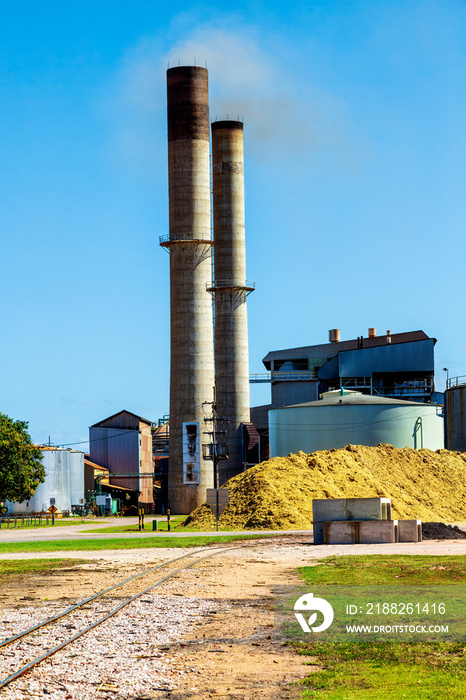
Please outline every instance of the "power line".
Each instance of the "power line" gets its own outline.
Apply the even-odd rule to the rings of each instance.
[[[108,435],[101,438],[95,438],[91,440],[80,441],[71,443],[61,443],[55,447],[66,447],[83,444],[91,444],[91,443],[103,440],[110,439],[124,435],[131,429],[127,429],[123,432],[119,433],[115,435]],[[38,446],[40,447],[52,446],[48,443],[42,443]],[[200,408],[205,404],[202,403],[198,405],[193,407],[193,410]],[[174,418],[185,414],[187,412],[182,412],[184,413],[174,414],[173,417]],[[103,427],[100,429],[109,430],[114,430],[111,428],[107,428]],[[169,422],[170,418],[165,422]],[[114,429],[117,430],[117,428]]]

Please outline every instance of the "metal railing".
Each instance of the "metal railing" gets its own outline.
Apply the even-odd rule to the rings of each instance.
[[[249,383],[271,383],[281,381],[310,381],[318,378],[317,372],[311,371],[278,371],[274,372],[251,374],[249,378]]]
[[[214,280],[205,284],[207,289],[229,288],[233,288],[253,290],[255,289],[255,282],[245,281],[239,282],[235,280]]]
[[[0,517],[0,529],[6,524],[7,529],[28,526],[35,526],[39,527],[43,526],[54,525],[58,516],[51,513],[43,513],[35,515],[34,514],[26,515],[4,515]],[[71,523],[76,520],[76,516],[72,515],[67,511],[61,513],[62,516]],[[77,517],[81,517],[81,522],[84,522],[81,515]]]
[[[449,389],[462,386],[466,386],[466,375],[462,375],[460,376],[459,376],[447,379],[446,386],[447,389]]]
[[[189,235],[185,233],[174,233],[160,236],[159,237],[159,244],[162,245],[167,243],[179,241],[194,242],[200,242],[209,244],[213,244],[213,240],[209,237],[208,238],[203,236]]]

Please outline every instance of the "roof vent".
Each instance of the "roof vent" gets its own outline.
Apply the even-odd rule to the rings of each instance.
[[[340,342],[340,330],[338,329],[332,329],[330,330],[329,331],[329,342],[333,343]]]
[[[376,336],[376,329],[374,328],[369,328],[368,331],[368,337],[371,338],[375,338]]]

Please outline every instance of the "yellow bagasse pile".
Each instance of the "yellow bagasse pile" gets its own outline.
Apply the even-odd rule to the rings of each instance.
[[[230,492],[230,501],[220,518],[219,525],[225,529],[306,529],[312,527],[312,502],[313,498],[391,497],[394,518],[419,518],[425,521],[466,522],[466,454],[444,450],[431,451],[426,449],[396,448],[390,445],[371,447],[349,445],[344,448],[306,454],[302,452],[286,457],[277,457],[264,462],[229,480],[225,486]],[[204,505],[197,509],[184,521],[183,526],[206,530],[214,528],[215,520],[210,508]]]

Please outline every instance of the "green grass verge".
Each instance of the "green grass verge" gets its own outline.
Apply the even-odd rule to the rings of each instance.
[[[55,519],[55,523],[52,527],[51,516],[49,516],[49,522],[47,526],[44,517],[42,524],[34,524],[22,525],[18,518],[16,528],[14,525],[14,517],[10,517],[10,527],[8,527],[7,523],[3,522],[0,529],[3,530],[16,530],[31,529],[48,528],[64,526],[81,526],[85,524],[90,524],[95,525],[100,523],[102,521],[89,521],[85,520],[81,521],[81,518],[75,518]]]
[[[138,525],[136,523],[132,525],[121,525],[103,528],[94,529],[86,529],[86,533],[115,533],[138,532]],[[195,530],[184,529],[179,529],[178,526],[187,516],[172,516],[170,521],[171,525],[171,531],[175,530],[185,532],[195,532]],[[166,519],[163,521],[158,520],[157,525],[157,532],[168,532]],[[144,531],[147,532],[152,531],[152,524],[153,516],[145,517],[145,524]]]
[[[299,568],[299,572],[306,584],[351,585],[440,585],[464,583],[466,573],[466,555],[462,556],[363,555],[361,556],[329,557],[319,562],[316,566]]]
[[[451,700],[462,700],[466,695],[466,662],[463,643],[394,643],[378,642],[326,643],[306,642],[294,646],[299,653],[309,658],[309,663],[321,667],[304,680],[303,699],[317,698],[321,700],[398,700],[437,700],[442,697]],[[421,583],[427,585],[451,585],[464,582],[466,571],[466,556],[427,556],[375,555],[355,557],[329,557],[313,567],[302,567],[299,571],[306,584],[363,585],[412,585]]]
[[[18,542],[0,543],[0,553],[25,552],[78,551],[112,550],[125,549],[146,549],[163,548],[198,547],[215,544],[221,544],[250,539],[255,539],[268,536],[248,535],[229,536],[165,537],[156,536],[149,538],[99,539],[75,540],[76,539],[35,542]]]
[[[4,579],[10,576],[34,573],[39,571],[72,567],[78,564],[82,564],[84,560],[68,559],[30,559],[28,560],[6,560],[0,561],[0,578]]]

